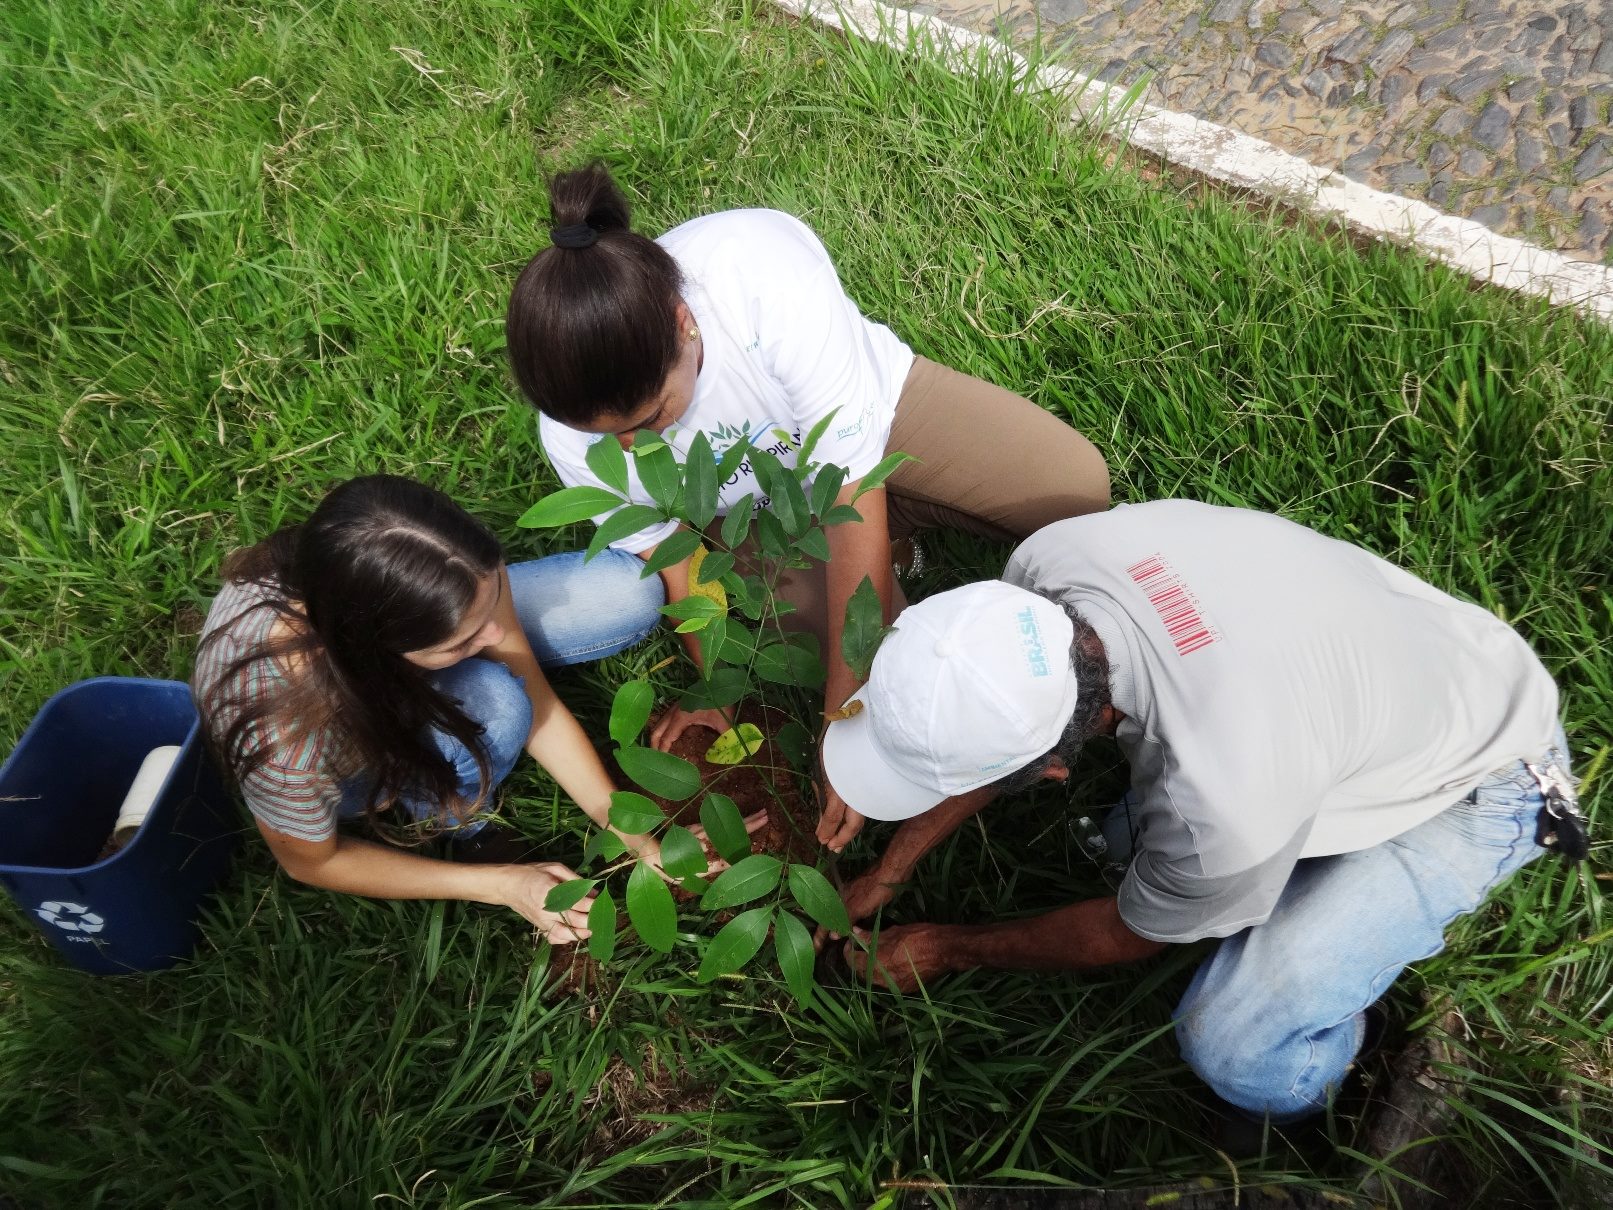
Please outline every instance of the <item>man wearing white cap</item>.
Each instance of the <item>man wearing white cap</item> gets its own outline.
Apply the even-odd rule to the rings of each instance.
[[[1363,550],[1265,513],[1160,500],[1056,523],[1035,534],[1013,554],[1002,580],[946,592],[905,610],[844,719],[830,724],[824,746],[825,773],[851,810],[873,819],[906,820],[878,862],[844,891],[851,919],[864,920],[887,902],[926,852],[999,793],[1044,777],[1063,780],[1082,741],[1113,734],[1130,765],[1133,786],[1123,810],[1135,853],[1116,896],[1079,902],[1039,917],[986,926],[909,925],[882,929],[873,961],[884,980],[906,989],[945,973],[979,967],[1066,971],[1146,958],[1169,944],[1224,938],[1192,980],[1175,1016],[1183,1057],[1220,1097],[1246,1113],[1289,1122],[1322,1110],[1362,1045],[1366,1010],[1409,963],[1439,952],[1445,927],[1548,846],[1584,855],[1554,682],[1520,637],[1488,611],[1448,596]]]

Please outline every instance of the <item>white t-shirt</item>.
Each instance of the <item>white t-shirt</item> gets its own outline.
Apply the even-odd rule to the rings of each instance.
[[[883,456],[897,402],[913,360],[913,352],[886,327],[865,319],[843,290],[831,260],[817,237],[801,221],[781,212],[757,209],[720,212],[684,223],[658,239],[684,274],[683,298],[701,332],[704,356],[689,409],[662,434],[681,460],[697,433],[705,432],[718,458],[742,436],[777,455],[786,467],[795,466],[795,449],[820,418],[839,409],[813,454],[814,463],[846,466],[850,483],[870,471]],[[605,437],[570,429],[544,415],[539,432],[548,458],[563,484],[605,486],[585,463],[589,445]],[[766,504],[748,460],[719,489],[719,515],[750,493],[758,508]],[[634,554],[649,550],[674,532],[675,523],[643,529],[611,544]],[[634,503],[654,505],[629,461],[629,495]],[[790,449],[773,431],[790,434]]]
[[[1079,610],[1102,638],[1110,664],[1114,706],[1125,715],[1116,737],[1131,767],[1137,854],[1119,892],[1120,916],[1135,933],[1167,943],[1225,936],[1266,920],[1298,859],[1362,850],[1400,835],[1465,797],[1491,772],[1518,759],[1537,759],[1551,744],[1559,698],[1553,680],[1520,636],[1488,611],[1445,594],[1373,555],[1270,514],[1173,500],[1126,506],[1049,525],[1017,548],[1003,579],[1062,599]]]

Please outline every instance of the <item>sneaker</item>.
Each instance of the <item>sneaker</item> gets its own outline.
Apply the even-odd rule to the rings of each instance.
[[[927,565],[925,552],[917,535],[906,537],[891,541],[892,563],[892,572],[897,579],[909,583],[922,575]]]
[[[471,864],[519,864],[544,860],[543,847],[507,825],[489,821],[469,835],[461,838],[450,834],[444,846],[445,853],[452,861]]]

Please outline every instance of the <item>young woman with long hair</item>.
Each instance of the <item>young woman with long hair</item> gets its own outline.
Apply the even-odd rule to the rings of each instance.
[[[865,577],[871,578],[890,620],[901,598],[892,578],[891,541],[937,525],[1004,540],[1021,539],[1055,520],[1108,507],[1110,478],[1103,458],[1087,438],[1025,398],[917,356],[886,327],[866,319],[844,292],[829,256],[815,234],[791,215],[769,210],[726,211],[695,218],[653,240],[631,230],[629,206],[603,165],[595,164],[551,181],[552,243],[534,256],[516,281],[507,312],[507,344],[517,384],[538,410],[545,452],[565,485],[600,484],[585,461],[589,444],[654,429],[680,454],[703,432],[719,455],[744,436],[794,466],[795,448],[815,423],[834,413],[814,458],[849,472],[836,503],[847,503],[888,450],[916,456],[856,503],[863,522],[830,528],[828,563],[782,575],[779,589],[796,608],[787,623],[817,633],[827,666],[825,701],[837,706],[858,687],[839,643],[848,598]],[[857,832],[862,819],[827,788],[818,837],[836,852]],[[652,740],[665,747],[691,722],[722,729],[727,721],[714,711],[687,713],[675,707],[659,721]],[[721,512],[760,492],[748,462],[721,489]],[[612,544],[647,559],[675,527],[647,527]],[[688,594],[687,561],[662,572],[670,600]],[[653,503],[634,475],[629,487],[636,503]]]
[[[645,637],[658,621],[663,587],[631,556],[609,551],[586,564],[577,552],[507,566],[493,534],[442,493],[407,478],[375,474],[331,489],[310,518],[230,556],[205,624],[193,687],[207,732],[282,869],[305,884],[376,897],[463,899],[510,906],[557,943],[583,938],[590,899],[559,915],[542,906],[551,887],[577,875],[558,862],[527,863],[513,833],[490,822],[482,812],[524,749],[599,826],[606,826],[613,783],[580,726],[549,685],[541,669],[612,655]],[[452,861],[342,833],[337,822],[386,812],[445,833]],[[658,862],[658,846],[648,836],[625,836],[628,847]]]

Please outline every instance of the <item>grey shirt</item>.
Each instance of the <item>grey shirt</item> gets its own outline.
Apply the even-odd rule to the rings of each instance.
[[[1555,683],[1522,639],[1489,611],[1451,597],[1365,551],[1269,514],[1184,501],[1155,501],[1055,523],[1017,548],[1002,578],[1069,602],[1095,627],[1109,656],[1114,706],[1126,716],[1116,736],[1131,766],[1137,853],[1118,895],[1121,918],[1138,935],[1171,943],[1228,935],[1266,920],[1298,859],[1369,848],[1408,830],[1465,796],[1493,769],[1544,752],[1555,728],[1558,705]]]

